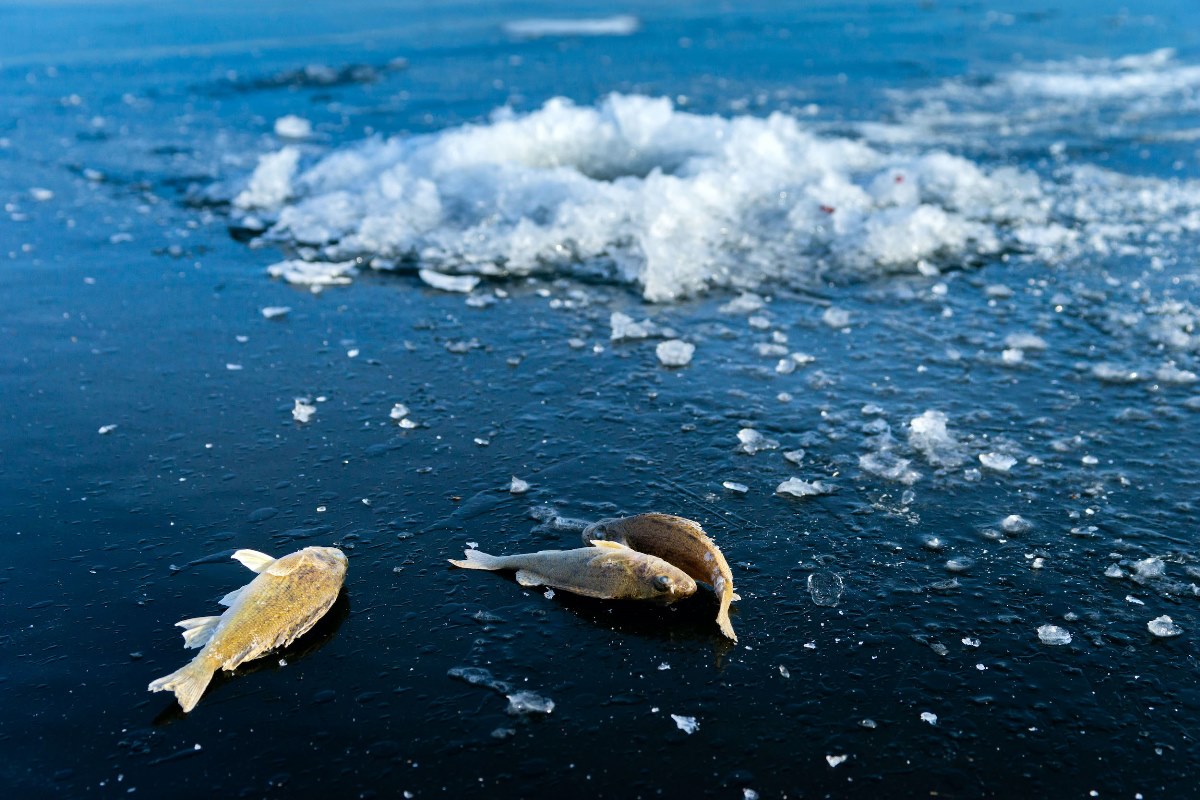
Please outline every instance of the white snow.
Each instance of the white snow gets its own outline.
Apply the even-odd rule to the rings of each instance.
[[[1150,632],[1156,636],[1166,638],[1180,635],[1183,631],[1179,626],[1175,624],[1170,616],[1162,615],[1148,622],[1147,626]]]
[[[417,272],[421,280],[428,285],[439,290],[450,292],[469,293],[474,290],[481,280],[477,275],[449,275],[428,269],[422,269]]]
[[[303,139],[312,135],[312,125],[310,121],[296,115],[286,115],[277,119],[274,124],[274,131],[278,137],[293,139]]]
[[[672,339],[658,343],[655,350],[657,358],[666,367],[680,367],[685,366],[691,362],[695,351],[695,345],[678,339]]]
[[[293,195],[292,183],[297,171],[300,155],[299,149],[293,146],[288,146],[276,152],[264,155],[259,159],[259,163],[251,177],[246,188],[234,198],[233,204],[240,209],[273,208],[278,207]]]
[[[685,733],[690,735],[700,728],[700,724],[694,717],[671,714],[671,717],[679,729]]]
[[[1040,641],[1045,644],[1050,645],[1064,645],[1069,644],[1072,640],[1072,634],[1064,629],[1058,626],[1050,624],[1046,624],[1038,627],[1037,632]]]

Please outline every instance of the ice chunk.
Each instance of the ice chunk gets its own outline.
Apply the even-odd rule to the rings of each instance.
[[[691,362],[695,349],[693,344],[677,339],[671,339],[658,344],[656,348],[656,356],[663,365],[669,367],[680,367],[685,366]]]
[[[511,36],[525,38],[560,37],[569,36],[627,36],[636,32],[640,26],[638,18],[632,15],[614,15],[606,17],[584,18],[532,18],[507,22],[503,26],[505,32]]]
[[[1059,626],[1047,624],[1038,627],[1037,631],[1039,639],[1042,643],[1049,645],[1064,645],[1069,644],[1072,640],[1072,634]]]
[[[1126,577],[1125,573],[1117,564],[1113,564],[1105,569],[1104,574],[1107,577],[1116,579],[1120,579]]]
[[[806,451],[802,449],[796,449],[798,450],[786,451],[783,454],[784,458],[791,463],[798,466],[801,465],[806,454]]]
[[[851,318],[849,311],[831,306],[823,312],[821,319],[827,326],[838,329],[847,327],[850,324]]]
[[[921,474],[910,467],[912,461],[900,457],[889,451],[884,450],[863,454],[859,459],[859,465],[862,470],[886,479],[899,482],[906,485],[911,485],[921,478]]]
[[[303,139],[312,135],[312,125],[309,120],[295,115],[286,115],[277,119],[274,124],[274,130],[277,136],[282,138]]]
[[[845,762],[850,757],[844,754],[842,755],[827,755],[825,758],[830,767],[836,767]]]
[[[512,476],[509,491],[512,494],[516,495],[523,494],[529,491],[530,487],[529,483],[515,476]]]
[[[509,702],[507,713],[514,715],[543,714],[550,714],[555,706],[554,701],[531,691],[523,690],[507,695]]]
[[[291,312],[292,308],[285,306],[268,306],[262,308],[260,312],[264,318],[270,320],[279,319],[284,317]]]
[[[981,640],[977,638],[971,637],[965,637],[960,640],[965,646],[977,648],[981,646]]]
[[[115,424],[108,424],[101,426],[98,430],[99,435],[107,435],[119,427]]]
[[[302,423],[308,423],[315,414],[317,410],[315,406],[309,404],[307,399],[297,398],[294,401],[295,404],[292,410],[293,419],[297,422]]]
[[[510,691],[510,685],[506,682],[495,679],[491,672],[485,668],[475,667],[453,667],[448,670],[447,675],[473,685],[483,686],[501,693],[506,693]]]
[[[938,720],[938,716],[931,712],[925,711],[927,712],[921,712],[920,717],[921,720],[931,725],[936,725]]]
[[[1047,345],[1044,339],[1036,335],[1025,333],[1013,333],[1005,337],[1004,342],[1007,347],[1024,351],[1035,350],[1041,351],[1046,349]]]
[[[671,714],[671,716],[678,728],[680,730],[687,734],[692,734],[699,729],[700,725],[696,718],[694,717]]]
[[[1165,564],[1160,558],[1152,557],[1137,561],[1133,565],[1133,571],[1131,575],[1134,581],[1141,583],[1145,583],[1149,581],[1159,579],[1165,577]]]
[[[1000,526],[1003,531],[1011,534],[1027,532],[1033,528],[1032,524],[1029,520],[1018,514],[1007,515],[1001,522]]]
[[[1148,622],[1147,625],[1150,632],[1156,636],[1166,638],[1180,635],[1183,631],[1179,626],[1175,624],[1170,616],[1162,615]]]
[[[792,477],[780,483],[775,490],[777,494],[785,494],[800,498],[812,496],[831,494],[835,491],[834,487],[819,480],[809,482],[798,478]]]
[[[352,276],[356,274],[356,261],[350,261],[333,263],[327,262],[312,262],[297,259],[284,261],[268,266],[267,271],[270,276],[283,279],[289,284],[315,286],[347,285],[352,282]]]
[[[812,600],[815,605],[826,607],[836,607],[839,603],[844,590],[844,580],[839,574],[832,572],[814,572],[807,577],[807,586]]]
[[[1105,383],[1121,384],[1134,383],[1142,380],[1144,376],[1137,371],[1107,363],[1100,363],[1093,367],[1092,372],[1093,376]]]
[[[1001,359],[1004,364],[1011,365],[1016,365],[1024,362],[1024,351],[1019,349],[1011,348],[1007,348],[1002,351],[1001,355]]]
[[[737,494],[744,494],[748,492],[748,486],[744,484],[727,480],[728,481],[723,481],[722,486],[726,489]]]
[[[1015,458],[1005,454],[993,452],[983,453],[978,456],[980,463],[985,467],[992,470],[1000,472],[1008,472],[1018,462]]]
[[[752,292],[744,292],[736,298],[720,306],[719,311],[722,313],[732,314],[737,313],[752,313],[763,308],[765,304],[762,297]]]
[[[300,155],[299,149],[293,146],[287,146],[277,152],[268,154],[262,156],[245,189],[234,198],[233,205],[242,209],[264,208],[269,209],[277,207],[293,195],[293,182],[298,166]]]
[[[428,285],[441,291],[463,293],[469,293],[477,287],[481,279],[476,275],[448,275],[429,269],[422,269],[417,272],[421,280]]]
[[[739,443],[738,451],[753,455],[759,451],[776,449],[781,445],[778,441],[765,436],[755,429],[751,428],[743,428],[736,433]]]
[[[612,312],[610,319],[611,332],[610,336],[611,342],[651,338],[662,336],[664,332],[654,323],[646,319],[639,323],[629,316],[621,312]]]
[[[1159,368],[1155,373],[1155,378],[1161,383],[1175,384],[1180,385],[1193,383],[1197,381],[1198,377],[1195,372],[1178,368],[1172,362]]]
[[[928,409],[922,415],[911,420],[909,424],[909,445],[923,454],[931,465],[938,467],[956,467],[964,461],[965,455],[961,446],[957,440],[947,429],[948,417],[942,412]]]
[[[779,664],[778,669],[780,674],[784,679],[790,678],[790,672],[785,665]]]
[[[399,421],[410,415],[410,409],[403,403],[395,403],[389,414],[390,418]]]
[[[967,573],[974,565],[973,559],[966,557],[957,557],[948,560],[945,564],[947,571],[958,573]]]
[[[53,191],[49,189],[41,187],[32,187],[29,191],[30,195],[35,201],[44,202],[51,200],[55,196]]]

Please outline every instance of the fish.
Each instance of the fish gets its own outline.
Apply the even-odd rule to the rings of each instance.
[[[697,522],[679,516],[657,513],[644,513],[628,517],[603,519],[586,527],[581,535],[585,542],[614,542],[662,559],[675,566],[694,579],[708,583],[719,598],[718,625],[725,636],[737,643],[737,638],[728,614],[733,601],[739,599],[734,590],[732,572],[720,549]]]
[[[347,559],[340,549],[329,547],[308,547],[277,559],[255,550],[239,549],[231,556],[258,575],[247,584],[225,595],[219,602],[228,608],[222,614],[183,620],[175,624],[183,629],[185,648],[202,648],[192,661],[180,669],[149,684],[149,692],[171,690],[185,713],[194,709],[218,668],[230,671],[279,647],[285,647],[311,629],[334,604],[343,585],[347,569]]]
[[[523,586],[546,586],[590,597],[605,599],[645,599],[670,604],[694,594],[696,587],[695,581],[681,570],[657,557],[639,552],[615,542],[595,542],[593,546],[567,550],[549,550],[506,556],[494,556],[475,549],[466,550],[463,560],[450,559],[450,564],[467,569],[492,570],[515,569],[517,582]]]

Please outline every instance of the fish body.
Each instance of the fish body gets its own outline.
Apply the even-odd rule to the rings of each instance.
[[[228,609],[220,615],[183,620],[176,625],[184,629],[185,648],[202,648],[192,661],[176,672],[153,681],[148,687],[150,691],[173,690],[184,712],[191,712],[218,668],[231,671],[241,664],[259,657],[276,648],[286,646],[310,630],[335,602],[343,584],[347,565],[346,557],[339,549],[326,547],[308,547],[278,559],[252,550],[237,550],[232,557],[258,574],[250,583],[228,594],[220,601]]]
[[[507,556],[494,556],[475,550],[467,550],[463,560],[450,559],[450,563],[462,568],[489,570],[515,569],[517,582],[524,586],[547,586],[591,597],[606,599],[646,599],[660,601],[668,604],[693,594],[696,589],[695,581],[681,570],[657,557],[636,551],[617,543],[597,542],[595,546],[566,550],[550,550]]]
[[[734,599],[738,599],[734,592],[732,573],[720,549],[696,522],[682,517],[657,513],[646,513],[627,517],[603,519],[585,528],[581,536],[585,542],[597,541],[614,542],[667,561],[694,579],[708,583],[719,599],[720,604],[717,621],[722,633],[734,642],[738,641],[729,617],[729,608]]]

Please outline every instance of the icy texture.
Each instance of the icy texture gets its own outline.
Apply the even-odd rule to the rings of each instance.
[[[333,263],[329,262],[309,262],[301,260],[289,260],[270,265],[266,270],[270,276],[283,279],[289,284],[314,286],[349,285],[355,272],[355,261]]]
[[[943,412],[930,410],[909,422],[909,446],[922,453],[931,465],[938,467],[954,467],[959,465],[965,460],[965,453],[957,440],[947,429],[947,417]]]
[[[1165,564],[1160,558],[1147,558],[1133,563],[1133,572],[1131,576],[1136,582],[1141,583],[1165,577]]]
[[[1035,177],[1006,167],[988,171],[963,158],[936,150],[917,154],[890,154],[851,139],[817,135],[788,114],[726,118],[678,111],[668,99],[615,94],[588,108],[558,97],[524,116],[502,107],[487,121],[424,135],[371,140],[334,151],[298,173],[299,150],[290,146],[263,158],[235,206],[268,211],[276,218],[269,237],[327,248],[328,257],[339,260],[362,255],[418,262],[443,271],[490,274],[579,271],[639,285],[647,299],[664,302],[714,286],[754,286],[773,279],[809,280],[827,271],[844,274],[916,272],[920,262],[943,258],[956,262],[998,252],[1017,231],[1046,225],[1044,193]],[[830,308],[826,323],[845,326],[845,312]]]
[[[509,488],[509,492],[514,495],[523,494],[529,491],[530,487],[529,483],[515,476],[512,476]]]
[[[700,726],[698,721],[693,717],[672,714],[670,715],[680,730],[687,734],[691,734],[698,730]]]
[[[844,581],[839,574],[831,572],[816,572],[809,575],[807,581],[807,586],[812,600],[815,605],[826,607],[836,607],[839,603],[844,590]]]
[[[1031,530],[1032,524],[1029,520],[1018,514],[1007,515],[1001,522],[1000,526],[1003,531],[1007,533],[1023,533]]]
[[[421,280],[434,288],[448,292],[469,293],[479,284],[480,280],[479,276],[469,275],[457,276],[443,274],[433,270],[423,269],[417,272]]]
[[[1072,640],[1072,634],[1058,626],[1048,624],[1040,626],[1037,630],[1039,640],[1043,643],[1049,645],[1064,645],[1069,644]]]
[[[986,468],[1000,472],[1008,472],[1017,462],[1015,458],[1004,454],[992,452],[979,454],[979,461]]]
[[[859,457],[859,465],[862,470],[880,477],[907,485],[915,483],[921,476],[919,472],[911,468],[911,461],[897,456],[888,449],[865,454]]]
[[[695,351],[695,345],[678,339],[672,339],[659,343],[656,347],[656,356],[663,365],[669,367],[682,367],[690,363]]]
[[[801,498],[829,494],[833,493],[834,487],[819,480],[810,482],[794,477],[781,482],[775,490],[777,494],[786,494]]]
[[[296,398],[294,401],[294,406],[291,413],[293,418],[296,422],[303,423],[308,423],[315,414],[317,410],[315,406],[309,404],[306,399]]]
[[[524,690],[506,695],[509,702],[507,712],[512,715],[549,714],[553,711],[555,704],[553,700],[531,691]]]
[[[1147,626],[1150,632],[1156,636],[1166,638],[1180,635],[1183,631],[1179,626],[1175,624],[1170,616],[1162,615],[1148,622]]]
[[[638,31],[639,21],[637,17],[630,15],[615,15],[610,17],[590,18],[534,18],[512,21],[504,24],[504,30],[511,36],[526,38],[573,36],[626,36]]]
[[[778,441],[765,436],[755,429],[749,428],[739,430],[737,436],[739,443],[738,450],[747,454],[752,455],[760,451],[777,449],[780,445]]]
[[[646,318],[640,323],[622,312],[613,312],[610,317],[611,342],[658,337],[671,334]]]

